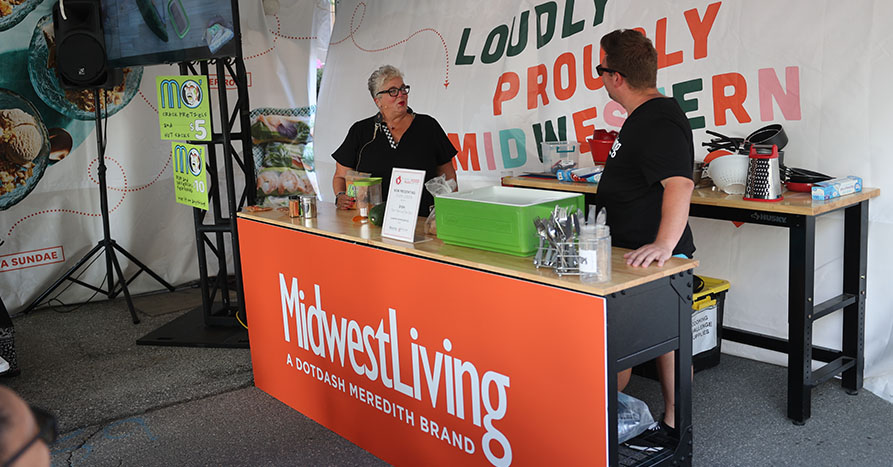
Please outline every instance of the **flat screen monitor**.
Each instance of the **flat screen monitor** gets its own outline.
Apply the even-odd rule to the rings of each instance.
[[[102,0],[101,5],[108,66],[114,68],[201,60],[219,57],[234,56],[236,52],[236,42],[234,34],[232,7],[230,0]]]

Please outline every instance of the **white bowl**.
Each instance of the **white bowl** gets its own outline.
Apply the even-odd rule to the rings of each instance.
[[[710,162],[707,169],[709,176],[717,187],[729,194],[744,194],[746,186],[746,181],[749,163],[749,157],[744,155],[731,154],[716,158]]]

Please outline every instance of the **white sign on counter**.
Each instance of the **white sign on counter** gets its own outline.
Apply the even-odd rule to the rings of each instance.
[[[381,236],[409,242],[414,242],[416,224],[418,220],[418,211],[424,186],[425,172],[418,170],[394,168],[392,172]]]

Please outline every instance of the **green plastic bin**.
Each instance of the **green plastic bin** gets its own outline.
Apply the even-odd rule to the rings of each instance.
[[[464,192],[453,193],[435,197],[437,237],[445,243],[520,256],[529,256],[534,254],[539,245],[538,236],[532,220],[536,217],[547,217],[556,205],[583,210],[584,198],[582,194],[545,190],[497,186],[491,186]]]

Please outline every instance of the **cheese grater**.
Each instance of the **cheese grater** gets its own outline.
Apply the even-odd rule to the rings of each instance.
[[[749,155],[749,163],[745,191],[742,199],[754,201],[767,201],[772,202],[782,200],[781,179],[779,167],[779,151],[777,145],[751,145]]]

